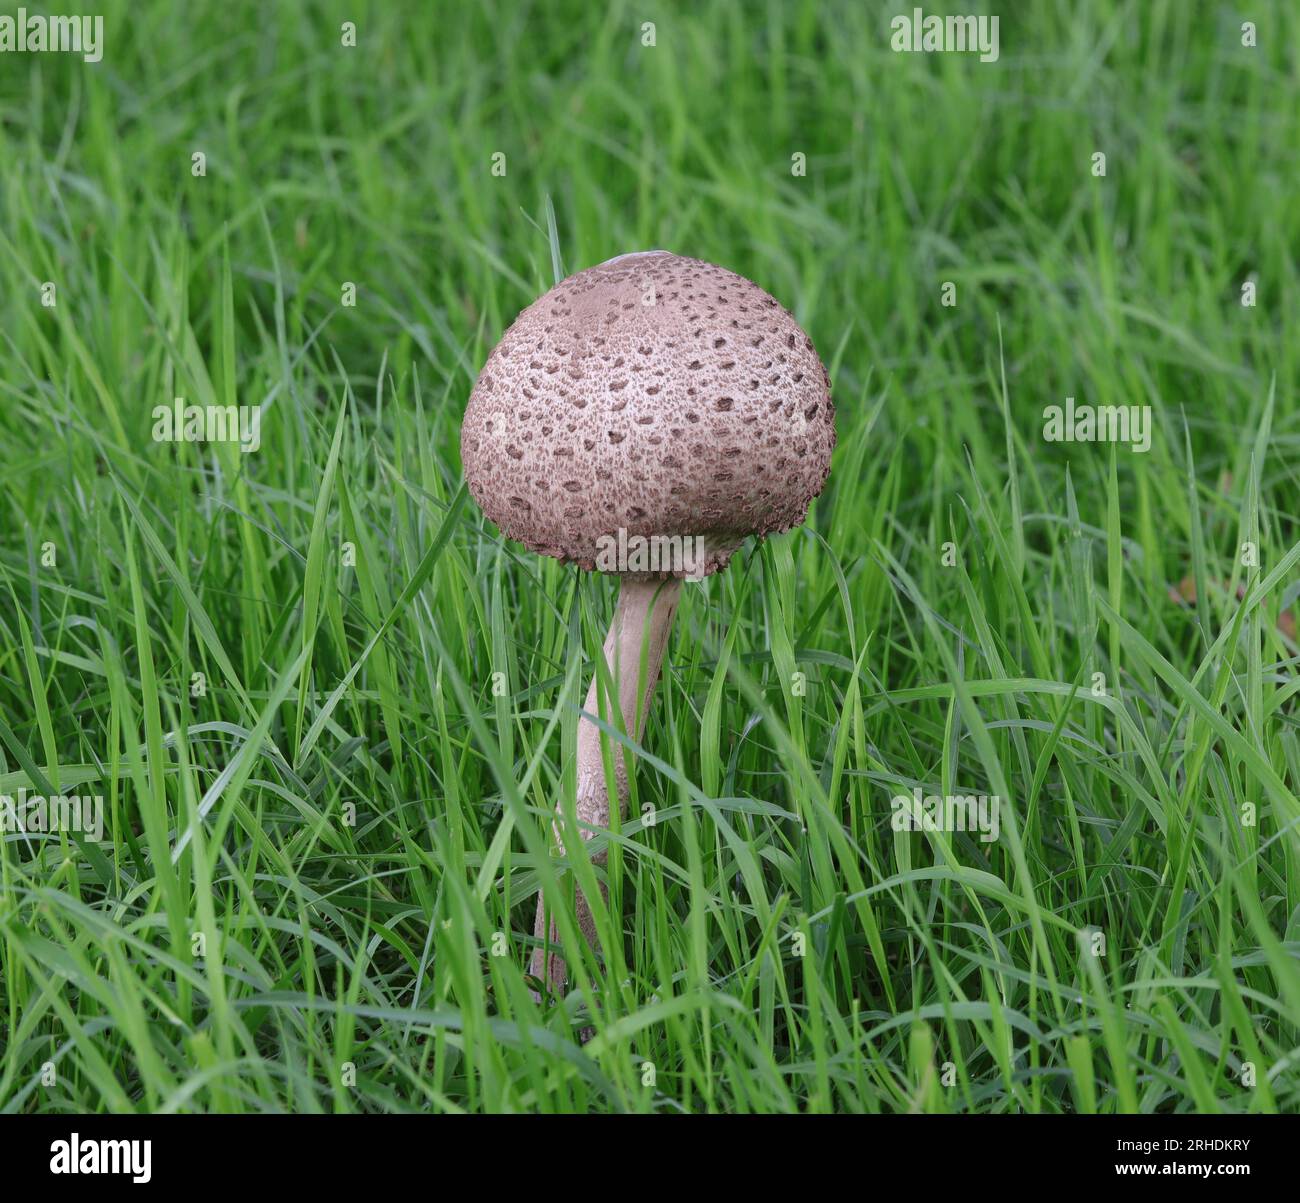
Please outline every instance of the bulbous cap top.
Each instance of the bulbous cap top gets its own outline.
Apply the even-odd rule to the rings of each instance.
[[[493,349],[474,386],[462,424],[461,451],[468,488],[488,517],[505,533],[536,552],[604,571],[646,572],[606,558],[611,546],[639,546],[637,540],[694,537],[698,560],[681,568],[656,566],[652,575],[699,576],[722,569],[745,537],[783,531],[801,523],[828,476],[835,435],[829,378],[810,339],[787,310],[753,282],[715,265],[661,251],[623,255],[568,277],[523,311]]]

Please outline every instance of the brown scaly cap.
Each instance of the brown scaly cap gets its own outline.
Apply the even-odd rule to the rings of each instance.
[[[630,536],[704,536],[705,559],[695,576],[723,569],[745,536],[785,531],[801,523],[828,476],[835,435],[829,377],[811,341],[788,311],[753,282],[715,265],[658,250],[618,257],[567,278],[521,313],[489,356],[470,397],[462,426],[461,453],[468,488],[486,515],[508,536],[543,554],[595,569],[600,550],[621,528]]]

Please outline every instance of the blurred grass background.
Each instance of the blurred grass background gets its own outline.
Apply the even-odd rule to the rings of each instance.
[[[1269,1111],[1300,1103],[1300,903],[1294,643],[1276,624],[1298,593],[1296,409],[1300,21],[1292,4],[1042,0],[1000,8],[1000,60],[890,52],[891,3],[134,3],[96,1],[106,20],[103,62],[52,55],[0,55],[0,793],[98,793],[108,814],[106,843],[8,833],[0,844],[0,1110]],[[833,475],[806,528],[742,552],[727,572],[685,592],[625,822],[604,869],[547,855],[549,812],[571,776],[576,717],[614,588],[504,543],[459,491],[458,423],[478,366],[516,312],[566,272],[649,246],[709,259],[754,279],[796,313],[832,371],[839,437]],[[594,871],[609,878],[602,965],[566,930],[578,990],[563,1005],[534,1005],[524,979],[537,888],[562,900]],[[889,798],[915,788],[1003,797],[1001,839],[891,831]],[[152,442],[153,408],[173,399],[262,406],[261,449]],[[1152,405],[1152,450],[1043,441],[1044,406]],[[1191,606],[1169,596],[1190,575]]]

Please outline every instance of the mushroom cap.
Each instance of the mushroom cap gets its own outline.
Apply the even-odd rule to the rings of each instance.
[[[620,256],[568,277],[520,313],[488,358],[471,393],[462,426],[461,453],[468,488],[486,515],[507,535],[538,553],[620,575],[699,577],[723,568],[745,537],[784,531],[801,524],[828,476],[835,435],[829,377],[810,339],[787,310],[756,284],[717,265],[660,251]],[[665,538],[686,540],[687,561],[636,560],[631,550]],[[610,549],[622,538],[626,557],[611,564]]]

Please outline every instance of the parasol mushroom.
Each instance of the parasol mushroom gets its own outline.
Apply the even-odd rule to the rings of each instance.
[[[539,554],[621,576],[620,593],[604,650],[616,696],[602,699],[599,673],[594,673],[584,712],[614,723],[614,703],[630,736],[639,742],[663,658],[683,578],[697,579],[722,569],[747,535],[764,536],[800,525],[827,478],[835,436],[828,375],[810,339],[787,310],[757,285],[721,267],[660,250],[617,257],[565,279],[522,312],[489,356],[470,396],[462,427],[461,451],[467,485],[485,514],[507,535]],[[584,840],[609,825],[610,795],[603,765],[600,728],[583,717],[578,729],[576,811]],[[554,949],[559,933],[539,895],[532,975],[562,991],[568,970]],[[614,792],[623,814],[628,791],[627,759],[616,748]],[[590,905],[578,891],[578,923],[593,948],[597,941]],[[556,841],[563,850],[563,836],[557,816]],[[639,681],[644,644],[646,672]]]

